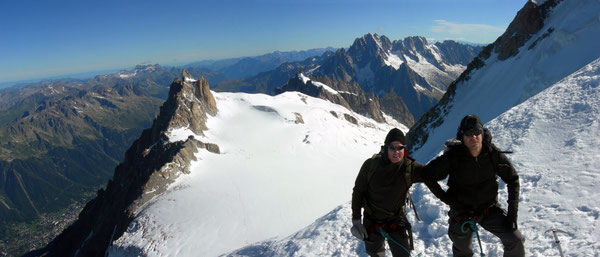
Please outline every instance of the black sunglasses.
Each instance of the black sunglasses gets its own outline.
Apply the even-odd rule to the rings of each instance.
[[[473,136],[473,135],[477,136],[483,133],[483,130],[481,129],[472,129],[468,130],[463,130],[463,135],[466,136]]]
[[[404,145],[400,146],[387,145],[387,148],[390,150],[395,151],[397,151],[395,150],[400,151],[406,148]]]

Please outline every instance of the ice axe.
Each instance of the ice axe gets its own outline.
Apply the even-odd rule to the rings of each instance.
[[[552,232],[555,240],[554,242],[556,243],[561,257],[564,257],[562,249],[560,244],[560,240],[558,238],[557,233],[562,233],[568,235],[569,235],[569,233],[558,229],[550,229],[546,231],[545,232],[545,233],[550,232]]]

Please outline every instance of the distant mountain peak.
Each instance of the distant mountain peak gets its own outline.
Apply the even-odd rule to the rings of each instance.
[[[413,36],[391,42],[388,38],[382,35],[368,33],[357,39],[347,51],[339,50],[331,59],[324,62],[313,74],[326,75],[336,80],[342,80],[347,82],[356,81],[366,91],[381,97],[392,89],[401,96],[412,114],[417,117],[424,113],[439,100],[452,81],[457,78],[464,69],[466,64],[479,52],[481,48],[458,44],[459,45],[444,44],[439,47],[435,45],[429,45],[426,38],[419,36]]]
[[[348,54],[355,57],[359,66],[359,67],[363,67],[369,63],[373,59],[377,59],[381,60],[385,58],[386,54],[392,49],[392,44],[390,40],[386,37],[382,35],[368,33],[362,37],[356,39],[352,45],[348,50]]]
[[[400,48],[408,49],[417,51],[421,52],[426,50],[425,49],[428,44],[427,39],[421,36],[411,36],[400,40],[394,41],[394,49],[391,51],[394,51]]]
[[[138,76],[141,74],[146,74],[154,72],[163,69],[163,67],[158,64],[150,64],[148,65],[137,65],[131,70],[122,70],[113,75],[102,75],[101,77],[113,76],[121,78],[129,78]]]
[[[134,70],[140,70],[151,71],[157,69],[162,68],[162,66],[158,64],[140,64],[135,66]]]

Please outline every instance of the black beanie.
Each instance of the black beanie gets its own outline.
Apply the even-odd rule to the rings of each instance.
[[[400,130],[396,128],[394,128],[390,130],[386,137],[384,143],[386,144],[384,145],[388,145],[393,141],[398,141],[402,143],[404,146],[405,142],[405,138],[404,133]]]
[[[461,120],[456,136],[456,140],[457,139],[462,141],[463,133],[463,131],[466,131],[472,129],[483,129],[484,128],[481,121],[476,115],[471,114],[466,116]]]

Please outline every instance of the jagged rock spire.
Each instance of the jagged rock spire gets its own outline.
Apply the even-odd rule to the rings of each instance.
[[[206,124],[207,114],[214,116],[218,112],[215,99],[210,90],[208,82],[202,77],[198,80],[194,79],[188,71],[183,68],[181,80],[177,78],[171,83],[169,95],[167,100],[160,109],[160,113],[156,121],[156,126],[153,126],[154,132],[153,134],[155,138],[168,129],[172,129],[184,127],[189,127],[196,135],[204,135],[202,131],[207,129]]]
[[[182,79],[183,81],[190,80],[194,80],[193,76],[185,69],[183,69],[182,72]]]

